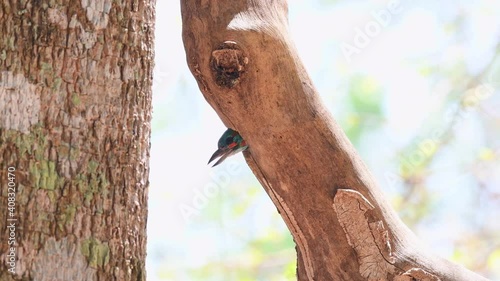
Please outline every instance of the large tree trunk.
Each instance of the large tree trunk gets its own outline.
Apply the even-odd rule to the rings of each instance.
[[[227,126],[240,132],[249,145],[249,151],[245,153],[246,160],[276,206],[292,234],[297,245],[298,263],[297,275],[299,280],[486,280],[464,268],[432,255],[421,246],[391,208],[350,142],[322,105],[289,37],[287,29],[287,3],[282,0],[256,0],[214,1],[182,0],[183,37],[189,66],[207,100]]]
[[[0,5],[0,183],[1,187],[0,208],[0,280],[145,280],[146,225],[153,55],[154,0],[127,0],[37,1],[3,0]]]

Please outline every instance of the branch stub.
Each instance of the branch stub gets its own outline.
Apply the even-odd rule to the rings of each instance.
[[[216,83],[220,86],[223,87],[231,88],[238,84],[241,76],[244,72],[249,60],[244,54],[235,41],[225,41],[216,49],[212,53],[211,64]]]

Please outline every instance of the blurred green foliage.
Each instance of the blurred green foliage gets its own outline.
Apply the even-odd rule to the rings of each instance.
[[[377,130],[383,120],[383,114],[382,105],[383,93],[381,87],[375,78],[367,76],[363,76],[358,74],[350,78],[349,81],[348,97],[345,104],[346,108],[345,115],[340,117],[340,123],[350,140],[356,145],[362,136],[368,131]]]

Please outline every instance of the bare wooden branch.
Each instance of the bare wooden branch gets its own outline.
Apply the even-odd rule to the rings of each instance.
[[[287,5],[285,1],[252,0],[218,1],[182,0],[183,36],[188,64],[204,96],[227,126],[239,131],[250,147],[245,156],[249,165],[276,206],[295,239],[298,255],[298,280],[412,280],[486,280],[464,268],[434,256],[424,249],[397,216],[383,196],[366,167],[345,135],[321,103],[289,37],[287,25]]]

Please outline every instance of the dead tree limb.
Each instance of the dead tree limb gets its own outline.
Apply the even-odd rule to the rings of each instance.
[[[330,116],[320,100],[289,36],[287,26],[287,3],[282,0],[238,0],[230,1],[182,0],[183,37],[189,67],[206,99],[227,126],[239,131],[250,147],[245,156],[247,162],[273,201],[291,232],[297,245],[298,259],[297,280],[486,280],[464,268],[430,254],[399,219],[376,185],[372,176],[341,129]]]

